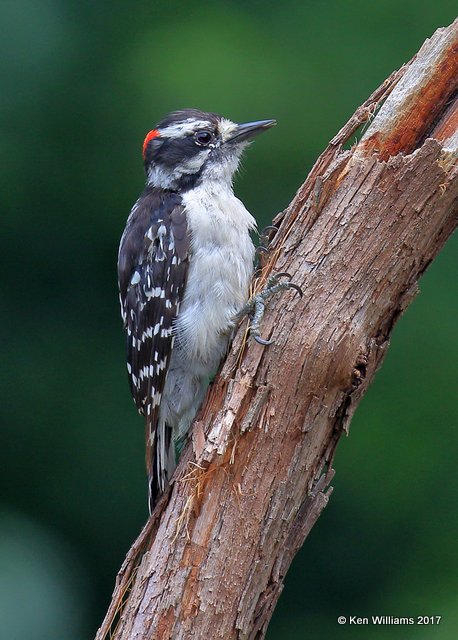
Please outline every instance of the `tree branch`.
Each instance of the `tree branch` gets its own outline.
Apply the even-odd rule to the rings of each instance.
[[[240,328],[222,370],[212,386],[176,472],[174,485],[161,501],[121,567],[110,608],[96,639],[103,640],[112,629],[114,639],[263,638],[290,563],[330,498],[333,456],[338,442],[386,352],[392,327],[417,292],[417,281],[456,226],[458,201],[458,21],[427,40],[413,60],[393,75],[364,103],[323,152],[287,210],[275,219],[280,228],[271,242],[271,251],[257,287],[261,286],[270,272],[288,271],[305,292],[301,300],[288,292],[270,305],[263,324],[263,336],[273,336],[275,343],[268,348],[246,341],[245,327]],[[347,152],[341,147],[360,125],[373,119],[359,143]]]

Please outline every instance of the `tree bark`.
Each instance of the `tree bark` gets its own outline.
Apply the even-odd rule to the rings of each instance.
[[[422,47],[413,60],[385,81],[329,144],[286,211],[276,217],[277,231],[256,289],[274,272],[287,271],[304,292],[302,300],[289,291],[270,303],[263,322],[263,336],[275,339],[273,345],[266,348],[246,339],[246,323],[239,328],[224,366],[210,389],[176,473],[174,482],[132,548],[119,574],[110,609],[96,639],[103,640],[111,629],[115,640],[214,638],[245,640],[263,638],[291,561],[330,498],[333,456],[339,440],[386,353],[392,327],[418,291],[416,283],[456,226],[458,203],[458,20],[448,28],[438,30]],[[358,143],[349,151],[341,147],[361,124],[373,120]]]

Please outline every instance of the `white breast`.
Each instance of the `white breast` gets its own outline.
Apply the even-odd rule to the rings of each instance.
[[[253,271],[254,249],[249,233],[256,225],[255,220],[227,184],[206,181],[202,185],[188,192],[183,196],[191,237],[191,256],[186,291],[176,323],[176,346],[183,357],[189,358],[198,369],[209,372],[217,366],[226,348],[234,323],[234,316],[248,300],[249,286]]]

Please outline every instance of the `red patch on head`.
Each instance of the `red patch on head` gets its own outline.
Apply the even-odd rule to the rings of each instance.
[[[143,143],[143,157],[145,160],[147,147],[150,141],[154,138],[158,136],[159,136],[159,130],[155,129],[149,132],[146,136]]]

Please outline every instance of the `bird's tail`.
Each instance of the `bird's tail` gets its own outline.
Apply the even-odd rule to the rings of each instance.
[[[173,430],[162,420],[158,420],[157,424],[155,429],[150,429],[147,420],[146,439],[147,439],[146,454],[146,462],[148,478],[148,502],[150,515],[152,513],[157,502],[167,486],[176,466],[175,449],[173,437]]]

